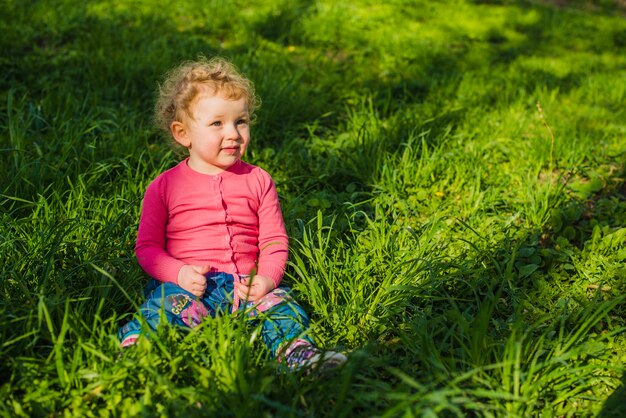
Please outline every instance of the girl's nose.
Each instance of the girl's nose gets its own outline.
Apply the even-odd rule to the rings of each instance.
[[[232,139],[230,138],[236,139],[240,137],[240,134],[238,129],[236,125],[228,125],[228,128],[226,132],[226,137],[230,139]]]

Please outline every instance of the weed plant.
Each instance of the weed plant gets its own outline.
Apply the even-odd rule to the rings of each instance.
[[[0,416],[152,416],[435,417],[624,416],[626,249],[626,71],[626,12],[620,2],[464,1],[222,1],[155,2],[50,0],[36,1],[0,1],[0,165],[0,377]],[[276,181],[291,241],[290,263],[285,278],[312,318],[312,331],[321,346],[349,352],[348,365],[323,378],[286,372],[273,362],[258,339],[258,327],[238,317],[219,317],[184,335],[164,326],[150,339],[121,353],[115,332],[137,309],[146,279],[132,253],[143,191],[154,176],[177,163],[177,156],[152,125],[151,112],[158,79],[173,65],[200,55],[228,57],[255,82],[262,101],[247,160],[268,170]]]

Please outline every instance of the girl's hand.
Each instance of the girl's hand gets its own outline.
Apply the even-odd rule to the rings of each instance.
[[[179,271],[177,284],[180,287],[198,297],[201,297],[205,292],[207,285],[205,274],[209,272],[209,266],[185,265]]]
[[[256,275],[255,276],[242,278],[239,282],[235,281],[234,286],[240,300],[246,300],[250,302],[257,302],[268,293],[274,289],[275,287],[274,281],[270,278],[264,276]]]

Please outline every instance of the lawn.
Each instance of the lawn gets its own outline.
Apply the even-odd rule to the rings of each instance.
[[[626,416],[626,183],[626,6],[614,1],[402,0],[387,1],[217,0],[169,2],[117,0],[0,1],[0,217],[0,416],[221,417],[435,417]],[[312,333],[321,346],[349,353],[346,366],[325,376],[286,373],[274,363],[258,338],[258,327],[237,316],[212,319],[186,335],[164,327],[151,339],[121,353],[116,329],[136,312],[147,278],[133,256],[143,191],[154,177],[180,160],[180,153],[155,128],[151,117],[158,82],[172,65],[201,56],[226,56],[253,81],[262,100],[246,160],[267,170],[276,182],[290,239],[290,260],[285,278],[312,319]]]

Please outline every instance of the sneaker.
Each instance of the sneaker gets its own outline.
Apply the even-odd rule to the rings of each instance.
[[[315,370],[324,372],[338,367],[347,361],[347,358],[344,354],[332,351],[323,351],[316,347],[310,344],[296,346],[291,353],[287,356],[285,360],[289,368],[295,371],[304,370],[308,372]]]

